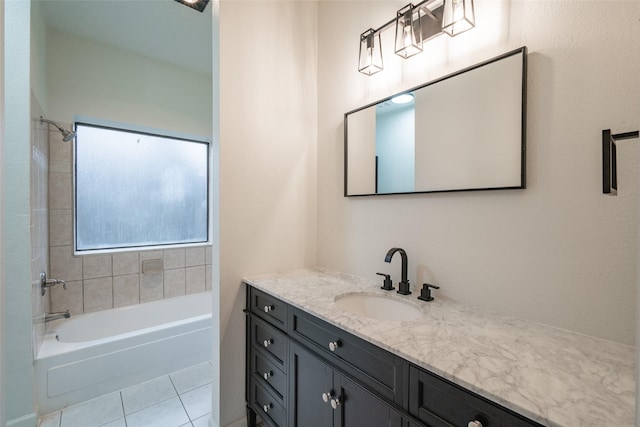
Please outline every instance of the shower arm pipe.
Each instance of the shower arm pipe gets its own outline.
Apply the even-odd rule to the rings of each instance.
[[[61,132],[64,132],[67,131],[55,122],[51,120],[43,118],[41,115],[40,118],[41,123],[46,123],[50,124],[54,126]]]
[[[40,116],[40,122],[50,124],[54,126],[62,133],[64,142],[67,142],[71,140],[76,137],[76,132],[71,130],[67,130],[61,127],[60,125],[53,121]]]

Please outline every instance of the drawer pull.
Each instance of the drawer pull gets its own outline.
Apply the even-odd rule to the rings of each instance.
[[[471,421],[468,423],[468,427],[483,427],[482,423],[480,421],[474,420],[475,421]]]
[[[340,399],[341,398],[337,397],[333,399],[331,399],[331,405],[334,410],[337,409],[340,404]]]
[[[272,371],[268,371],[263,374],[263,378],[266,380],[268,380],[272,375],[273,377],[273,373]]]
[[[322,393],[322,398],[325,403],[328,403],[333,397],[332,391],[327,393]]]
[[[268,411],[274,406],[270,403],[268,404],[263,405],[263,411],[266,413],[270,412]]]
[[[264,307],[264,311],[265,313],[269,313],[270,311],[274,310],[275,307],[272,305],[265,305]]]
[[[329,342],[328,346],[330,350],[330,351],[335,352],[338,347],[340,347],[341,344],[340,341],[331,341],[333,342]]]
[[[263,344],[265,348],[267,348],[274,343],[273,339],[267,339],[263,341]]]

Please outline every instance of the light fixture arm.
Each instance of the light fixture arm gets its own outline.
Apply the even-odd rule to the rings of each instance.
[[[420,10],[426,14],[432,16],[430,17],[436,18],[432,12],[428,7],[430,5],[439,2],[441,0],[423,0],[414,5],[414,10]],[[395,17],[382,25],[374,30],[375,33],[379,33],[388,29],[395,25],[397,18]]]

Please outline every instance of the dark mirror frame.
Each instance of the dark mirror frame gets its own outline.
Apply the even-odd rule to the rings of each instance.
[[[467,191],[478,191],[499,190],[522,189],[526,189],[526,103],[527,81],[527,46],[516,49],[444,76],[426,83],[392,95],[383,99],[348,112],[344,114],[344,197],[379,196],[406,194],[443,193]],[[522,78],[521,111],[521,178],[520,185],[516,186],[481,188],[469,188],[405,192],[360,194],[348,194],[348,116],[352,114],[388,101],[401,94],[412,92],[474,70],[484,66],[518,54],[522,54]]]

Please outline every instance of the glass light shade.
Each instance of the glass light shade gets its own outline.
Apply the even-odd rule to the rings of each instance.
[[[395,47],[395,53],[404,58],[410,57],[422,51],[421,10],[416,9],[411,3],[397,12],[396,24]]]
[[[372,28],[361,34],[360,39],[359,66],[358,71],[364,74],[369,75],[375,74],[383,69],[383,63],[381,47],[380,34],[375,32]]]
[[[468,30],[475,26],[475,20],[473,0],[445,0],[444,7],[442,26],[443,31],[452,37]]]

